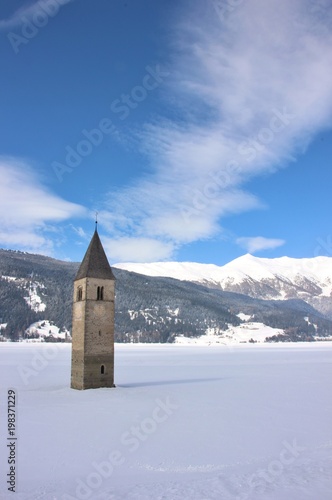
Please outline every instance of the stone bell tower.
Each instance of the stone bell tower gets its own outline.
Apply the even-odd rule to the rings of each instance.
[[[114,314],[115,280],[112,270],[109,264],[98,234],[96,224],[96,229],[74,281],[74,289],[72,315],[72,353],[71,376],[71,389],[84,389],[106,387],[115,387],[114,382]]]

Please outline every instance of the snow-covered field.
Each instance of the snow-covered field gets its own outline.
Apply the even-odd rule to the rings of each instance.
[[[0,343],[0,481],[1,499],[34,500],[146,500],[213,500],[331,500],[332,496],[332,342],[304,344],[243,344],[231,346],[116,345],[116,388],[80,391],[69,389],[71,344]],[[7,490],[8,456],[10,452],[7,437],[7,395],[9,389],[15,389],[17,401],[16,412],[15,472],[16,494]]]

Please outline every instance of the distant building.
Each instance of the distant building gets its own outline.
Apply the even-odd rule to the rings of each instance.
[[[84,389],[106,387],[115,387],[114,382],[114,315],[115,279],[98,234],[97,226],[74,281],[74,289],[72,315],[72,354],[71,377],[71,389]]]

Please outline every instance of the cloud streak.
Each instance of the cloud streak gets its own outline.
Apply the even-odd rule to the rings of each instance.
[[[52,17],[57,13],[60,7],[75,0],[38,0],[31,3],[28,3],[18,9],[9,17],[5,19],[0,19],[0,31],[5,31],[16,28],[24,24],[28,21],[32,21],[37,15],[37,19],[41,12],[44,17],[46,12],[46,14]]]
[[[117,239],[112,239],[103,237],[103,242],[106,252],[112,262],[124,261],[139,262],[144,262],[148,260],[164,260],[170,258],[174,251],[174,245],[171,243],[166,244],[163,242],[153,239],[141,237],[135,237],[134,241],[129,237],[125,237]]]
[[[56,224],[67,220],[73,217],[78,217],[86,215],[86,209],[80,205],[66,201],[51,192],[41,183],[36,174],[26,161],[5,157],[0,157],[0,176],[1,180],[0,189],[0,242],[2,246],[24,250],[52,254],[55,240],[54,233],[58,231]]]
[[[259,251],[277,248],[285,244],[285,240],[279,239],[267,238],[259,236],[257,237],[243,237],[236,239],[236,243],[243,247],[250,253],[255,253]]]
[[[160,259],[166,254],[162,247],[175,249],[184,244],[205,238],[210,238],[222,231],[221,222],[227,215],[260,208],[263,203],[245,189],[245,184],[255,176],[273,172],[288,163],[305,148],[317,132],[331,124],[332,112],[332,35],[332,7],[330,2],[323,0],[313,3],[308,0],[251,0],[240,5],[224,23],[217,18],[212,4],[192,2],[178,26],[173,44],[178,55],[173,59],[168,91],[177,107],[174,119],[161,119],[146,125],[138,136],[151,167],[151,174],[120,190],[110,193],[106,210],[108,214],[108,227],[117,237],[131,238],[134,246],[136,238],[147,238],[147,244],[153,240],[160,244]],[[144,257],[149,260],[148,246]]]

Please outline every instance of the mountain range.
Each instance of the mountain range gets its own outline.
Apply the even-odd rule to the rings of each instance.
[[[208,287],[243,294],[255,298],[267,300],[282,300],[297,299],[304,300],[332,320],[332,258],[321,256],[313,258],[296,259],[287,257],[275,258],[276,259],[260,258],[246,254],[223,266],[186,262],[164,262],[144,264],[130,263],[115,264],[115,267],[149,276],[169,277],[201,284]]]
[[[299,260],[285,258],[279,259],[259,259],[248,254],[221,267],[208,264],[167,262],[150,264],[119,264],[112,266],[116,279],[116,308],[115,323],[116,341],[121,342],[137,341],[156,342],[173,342],[180,338],[196,338],[212,334],[221,339],[235,337],[236,328],[248,333],[247,341],[259,325],[267,325],[271,340],[311,340],[332,335],[331,279],[332,259],[327,257]],[[0,249],[0,321],[6,336],[15,339],[26,336],[26,330],[32,323],[48,320],[60,327],[60,331],[71,328],[71,306],[74,277],[78,269],[79,263],[66,262],[39,255]]]

